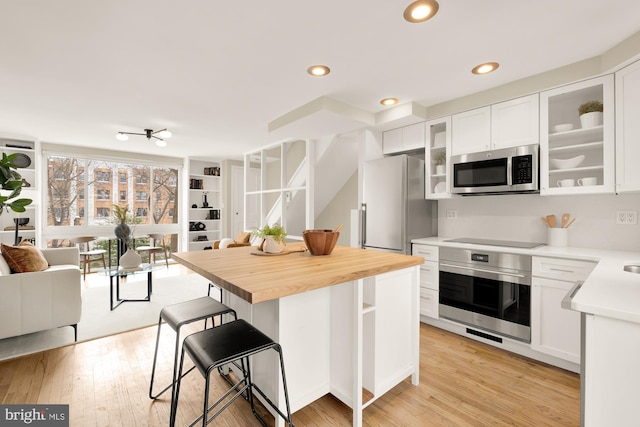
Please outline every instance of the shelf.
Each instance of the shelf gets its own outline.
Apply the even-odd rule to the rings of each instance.
[[[190,174],[190,177],[194,177],[199,179],[202,178],[216,178],[218,179],[222,177],[219,175],[214,175],[196,174]]]
[[[550,170],[549,173],[550,175],[555,174],[566,173],[587,172],[596,171],[600,171],[604,169],[604,165],[596,165],[594,166],[590,166],[574,168],[566,169],[560,169]]]
[[[605,127],[601,125],[591,128],[581,128],[563,132],[553,133],[549,134],[549,142],[564,142],[579,141],[587,139],[591,139],[595,138],[602,139],[603,132]]]
[[[446,174],[444,173],[440,174],[432,174],[431,177],[434,178],[446,178]]]
[[[549,148],[549,153],[560,153],[579,152],[598,149],[602,150],[604,145],[602,141],[592,142],[580,144],[568,145],[553,148]]]
[[[199,189],[194,189],[190,188],[189,191],[198,192],[204,192],[215,193],[219,193],[222,191],[220,190]]]

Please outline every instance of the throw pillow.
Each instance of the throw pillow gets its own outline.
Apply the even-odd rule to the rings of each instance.
[[[1,251],[11,270],[15,273],[35,272],[44,270],[48,268],[48,263],[41,251],[28,241],[23,241],[17,246],[13,246],[1,244]]]
[[[245,232],[239,231],[235,239],[235,243],[240,244],[244,244],[249,243],[250,238],[250,234],[249,232]]]

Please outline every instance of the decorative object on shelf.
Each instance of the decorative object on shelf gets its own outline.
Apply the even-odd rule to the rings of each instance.
[[[434,193],[444,193],[446,190],[446,183],[444,182],[440,182],[434,186]]]
[[[553,126],[552,130],[554,132],[552,133],[566,132],[572,130],[573,130],[573,124],[560,124]]]
[[[435,168],[435,173],[440,175],[445,173],[446,156],[446,152],[443,151],[436,154],[433,159],[434,160]]]
[[[190,178],[190,189],[203,189],[203,180],[201,179]]]
[[[263,228],[254,230],[251,235],[264,239],[261,245],[261,250],[268,253],[281,253],[284,249],[286,232],[281,225],[277,224],[270,226],[267,223]]]
[[[575,157],[567,159],[550,159],[551,164],[554,168],[559,169],[569,169],[578,167],[585,159],[585,155],[580,155]]]
[[[25,206],[30,205],[33,200],[25,198],[17,198],[21,194],[22,186],[22,177],[17,170],[21,167],[15,163],[19,153],[10,154],[2,153],[2,158],[0,161],[0,189],[9,191],[9,195],[0,194],[0,215],[6,207],[17,213],[26,211]]]
[[[204,170],[204,175],[215,176],[220,176],[220,168],[218,167],[205,167]]]
[[[581,124],[582,128],[590,128],[602,125],[603,121],[603,103],[598,100],[593,100],[580,105],[578,109]]]
[[[208,241],[208,237],[205,235],[199,235],[193,240],[196,242],[204,241]]]
[[[25,188],[31,187],[31,184],[24,178],[22,178],[22,187]]]
[[[192,203],[191,208],[196,209],[198,208],[197,204],[193,204]]]
[[[209,219],[212,220],[220,220],[220,210],[215,209],[209,211]]]
[[[31,164],[31,159],[28,155],[21,153],[16,153],[16,157],[13,162],[17,167],[22,168],[26,168],[30,166]]]
[[[578,179],[577,182],[578,186],[592,186],[597,185],[597,177],[583,177],[585,178]]]
[[[446,139],[446,132],[439,132],[434,134],[434,139],[433,148],[441,148],[445,147]]]
[[[116,138],[121,141],[128,141],[128,135],[139,135],[146,136],[149,141],[153,139],[155,140],[155,144],[159,147],[163,147],[167,145],[163,138],[168,138],[172,136],[171,132],[165,128],[160,130],[154,131],[150,129],[144,129],[144,133],[128,132],[117,132]]]
[[[207,198],[207,192],[205,192],[204,191],[203,196],[202,208],[208,208],[209,206]]]

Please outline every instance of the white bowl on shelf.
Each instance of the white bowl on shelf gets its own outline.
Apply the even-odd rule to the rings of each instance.
[[[434,193],[444,193],[446,190],[446,183],[444,182],[439,182],[434,188]]]
[[[550,159],[551,165],[556,169],[569,169],[578,167],[585,159],[585,155],[580,155],[575,157],[567,159]]]
[[[559,124],[554,126],[553,125],[552,131],[555,133],[564,132],[568,131],[573,130],[574,127],[573,124]]]

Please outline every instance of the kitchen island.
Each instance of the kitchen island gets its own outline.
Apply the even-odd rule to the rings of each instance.
[[[417,385],[419,380],[419,267],[423,258],[340,246],[336,246],[331,255],[314,257],[307,252],[294,252],[284,255],[265,255],[250,247],[177,253],[172,255],[174,259],[223,289],[223,302],[236,310],[239,317],[249,321],[280,344],[283,348],[292,413],[330,392],[353,410],[353,426],[362,426],[362,411],[380,396],[411,375],[412,384]],[[284,407],[284,398],[275,355],[267,353],[254,357],[252,372],[257,383],[280,408]],[[289,243],[284,250],[293,251],[303,248],[302,243]],[[276,417],[278,425],[283,425],[282,419]]]

